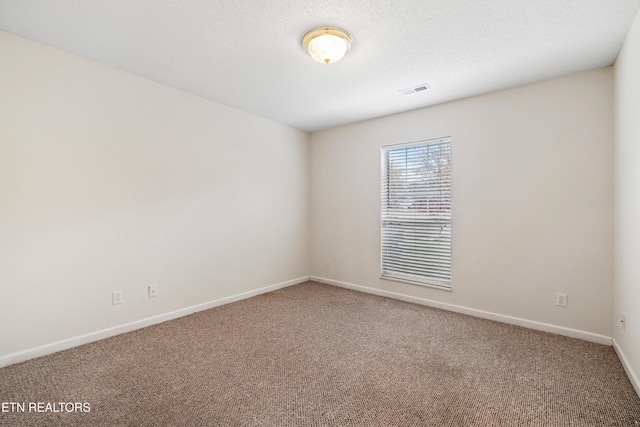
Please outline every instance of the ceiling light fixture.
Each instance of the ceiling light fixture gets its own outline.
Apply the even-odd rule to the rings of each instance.
[[[302,39],[302,44],[306,50],[314,60],[323,63],[328,64],[339,61],[347,52],[350,48],[353,39],[347,31],[336,27],[318,27],[306,33]]]

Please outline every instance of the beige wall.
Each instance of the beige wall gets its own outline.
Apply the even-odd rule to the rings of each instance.
[[[319,277],[488,312],[530,320],[611,337],[613,259],[612,255],[613,187],[612,71],[610,67],[513,89],[316,133],[311,136],[311,275]],[[380,145],[452,135],[453,159],[453,292],[444,291],[380,279]],[[568,293],[568,308],[555,306],[556,292]],[[331,267],[325,267],[325,258],[331,258]]]
[[[615,66],[615,108],[616,112],[615,179],[615,277],[614,310],[613,322],[614,326],[614,338],[619,351],[626,357],[630,376],[634,377],[636,389],[640,395],[640,210],[640,15],[637,16]],[[620,321],[623,313],[626,317],[626,326],[624,330]]]
[[[308,275],[309,185],[309,135],[302,132],[0,31],[0,324],[3,330],[0,342],[0,356],[12,353]],[[111,306],[111,291],[124,290],[124,305]],[[146,297],[148,284],[158,284],[160,297],[152,299]]]

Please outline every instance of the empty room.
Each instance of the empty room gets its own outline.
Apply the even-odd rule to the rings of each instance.
[[[0,0],[0,426],[638,426],[640,419],[640,0],[521,0],[215,1]]]

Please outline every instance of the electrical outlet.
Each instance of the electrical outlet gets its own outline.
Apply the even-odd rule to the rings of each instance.
[[[331,260],[330,258],[326,258],[325,261],[325,267],[330,268],[331,266]]]
[[[623,313],[621,316],[621,326],[624,331],[626,328],[626,315]]]
[[[150,285],[148,288],[148,298],[153,298],[158,296],[158,286],[156,285]]]
[[[122,304],[123,302],[123,291],[121,290],[117,291],[113,291],[112,294],[112,304],[115,305]]]
[[[563,307],[566,307],[567,305],[567,294],[563,293],[557,293],[556,305]]]

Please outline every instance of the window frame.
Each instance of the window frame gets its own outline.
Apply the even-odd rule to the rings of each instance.
[[[453,244],[453,220],[452,216],[453,206],[453,184],[452,180],[453,158],[453,153],[452,138],[448,136],[443,137],[419,140],[393,144],[384,145],[380,147],[381,159],[381,177],[380,224],[380,279],[395,281],[406,283],[448,291],[452,291],[453,273],[452,269],[453,253],[452,242]],[[440,278],[407,274],[396,272],[392,273],[385,271],[385,222],[389,223],[389,218],[385,216],[385,203],[389,203],[388,196],[384,196],[386,191],[388,195],[388,189],[384,186],[388,185],[388,160],[387,153],[391,151],[403,148],[435,145],[438,144],[449,144],[449,185],[448,189],[449,193],[449,208],[448,225],[450,227],[449,242],[449,250],[448,259],[449,261],[448,280],[444,280]],[[395,217],[394,221],[399,222],[403,222]]]

